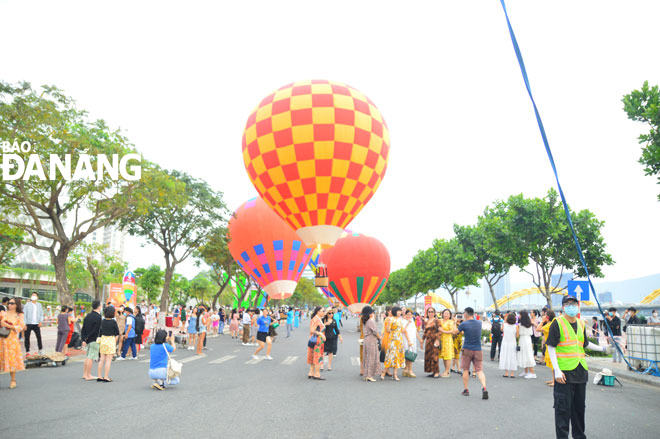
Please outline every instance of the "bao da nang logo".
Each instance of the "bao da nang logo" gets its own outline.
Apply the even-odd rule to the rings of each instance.
[[[40,154],[32,153],[32,145],[29,141],[0,141],[2,156],[0,163],[0,168],[2,175],[2,180],[9,181],[23,179],[37,178],[43,181],[48,180],[57,180],[57,173],[65,180],[87,180],[98,181],[103,180],[106,172],[110,179],[117,181],[121,178],[130,181],[141,180],[141,156],[133,153],[121,156],[114,154],[110,155],[100,154],[93,157],[87,154],[88,150],[82,150],[80,154],[76,154],[77,162],[72,164],[72,154],[64,154],[64,161],[58,154],[51,154],[48,161],[48,166],[44,167]],[[26,161],[24,155],[29,154]]]

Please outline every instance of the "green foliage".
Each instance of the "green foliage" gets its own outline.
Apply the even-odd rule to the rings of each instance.
[[[226,227],[218,227],[211,231],[204,244],[199,247],[196,256],[200,257],[205,263],[211,267],[211,277],[218,288],[213,297],[211,307],[215,307],[218,299],[226,289],[230,282],[239,278],[243,273],[239,266],[235,262],[228,248],[228,240]]]
[[[301,277],[292,296],[280,302],[285,305],[291,305],[299,307],[306,305],[310,306],[322,306],[328,304],[327,300],[319,290],[314,286],[314,282],[313,280]]]
[[[70,271],[79,269],[83,265],[89,274],[84,281],[91,286],[93,290],[93,297],[97,300],[101,299],[104,284],[115,283],[121,283],[123,274],[127,268],[127,263],[122,261],[116,256],[108,252],[106,247],[98,243],[90,244],[83,242],[69,256],[67,260],[67,273],[77,276],[76,282],[81,282],[80,273]],[[73,285],[71,281],[69,283],[70,287]]]
[[[154,303],[158,299],[164,280],[164,273],[158,265],[153,264],[147,268],[139,268],[134,271],[136,278],[136,283],[138,287],[147,297],[148,303]]]
[[[48,252],[56,271],[59,300],[68,305],[73,304],[66,271],[66,258],[93,231],[116,221],[130,211],[143,212],[167,196],[165,191],[154,190],[154,181],[161,180],[161,174],[154,165],[142,160],[142,179],[137,181],[113,180],[106,172],[99,181],[89,179],[67,180],[57,171],[52,179],[41,180],[37,178],[0,181],[0,223],[14,227],[24,232],[23,244]],[[0,139],[7,141],[29,141],[34,149],[30,153],[16,152],[27,163],[28,154],[39,154],[46,173],[50,166],[51,156],[56,156],[65,164],[67,154],[71,154],[71,169],[75,170],[80,159],[87,156],[93,169],[97,169],[97,157],[101,154],[111,157],[114,153],[121,157],[137,151],[119,131],[109,128],[103,120],[89,120],[86,112],[77,108],[75,101],[53,86],[43,86],[41,90],[35,90],[27,81],[16,85],[0,82]],[[68,226],[64,226],[64,218],[68,218]]]
[[[0,265],[10,264],[16,256],[15,252],[21,244],[26,233],[15,227],[10,226],[6,224],[0,223]]]
[[[170,289],[173,303],[181,305],[185,305],[188,301],[191,295],[191,285],[189,280],[185,276],[175,273],[173,276],[170,286]]]
[[[638,137],[639,142],[642,146],[642,154],[639,161],[644,167],[645,174],[650,176],[657,175],[657,181],[660,185],[660,90],[657,84],[650,88],[647,80],[640,90],[634,90],[629,94],[625,95],[622,100],[624,104],[624,110],[631,120],[646,123],[649,127],[649,132]],[[660,200],[660,193],[657,198]]]
[[[166,171],[169,178],[167,182],[170,196],[165,204],[155,204],[149,207],[145,213],[135,211],[122,219],[122,226],[128,230],[131,235],[143,236],[158,246],[163,252],[165,260],[165,276],[160,303],[161,309],[167,309],[169,301],[169,288],[176,266],[193,254],[205,243],[212,232],[225,224],[225,217],[227,212],[222,193],[212,190],[205,181],[197,179],[178,171]]]
[[[377,305],[393,304],[404,299],[407,291],[412,291],[412,289],[408,287],[409,279],[409,275],[408,268],[404,268],[395,271],[390,274],[387,284],[379,296],[376,302]]]
[[[78,253],[71,253],[66,262],[67,279],[70,291],[75,292],[78,290],[89,290],[92,285],[92,279],[85,262],[82,254]]]
[[[475,257],[472,253],[466,251],[457,239],[454,238],[449,240],[434,240],[432,249],[432,253],[435,260],[435,264],[432,270],[433,274],[431,284],[434,288],[431,289],[444,288],[449,292],[455,310],[458,311],[456,296],[459,290],[472,285],[477,286],[483,268],[476,264]]]
[[[207,302],[210,297],[215,293],[215,288],[213,283],[210,279],[208,273],[204,272],[199,272],[190,282],[190,295],[197,300],[198,303],[203,303]]]

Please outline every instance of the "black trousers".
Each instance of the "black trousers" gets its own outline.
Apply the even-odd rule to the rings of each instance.
[[[38,348],[39,350],[43,349],[41,336],[40,327],[36,324],[28,324],[25,333],[25,339],[24,341],[26,352],[30,352],[30,340],[31,332],[34,331],[36,335]]]
[[[569,438],[569,424],[572,431],[572,437],[575,439],[582,439],[586,438],[584,431],[585,429],[585,411],[586,383],[576,384],[572,383],[560,384],[555,381],[553,390],[554,396],[555,423],[556,437],[559,439]]]
[[[493,335],[492,338],[490,356],[491,360],[495,360],[495,355],[497,351],[499,344],[499,349],[501,350],[502,337],[501,335],[497,335],[497,336]],[[499,359],[499,355],[498,353],[498,357]]]

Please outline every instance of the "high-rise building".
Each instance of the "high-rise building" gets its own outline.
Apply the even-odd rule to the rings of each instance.
[[[125,242],[126,232],[121,230],[114,226],[106,226],[98,230],[103,232],[102,243],[105,247],[107,252],[111,253],[118,257],[120,260],[124,260],[124,256]]]
[[[511,289],[510,276],[508,271],[498,282],[494,287],[494,292],[497,300],[501,299],[502,297],[511,293]],[[487,283],[483,280],[482,280],[484,295],[484,306],[487,307],[493,305],[493,302],[490,290]]]

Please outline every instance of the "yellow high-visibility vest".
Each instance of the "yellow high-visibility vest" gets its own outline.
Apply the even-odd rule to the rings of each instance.
[[[578,333],[576,334],[571,325],[563,314],[556,318],[560,331],[560,341],[556,348],[556,352],[558,363],[560,370],[574,370],[580,363],[585,370],[589,370],[585,360],[584,343],[584,324],[582,320],[577,319]]]

